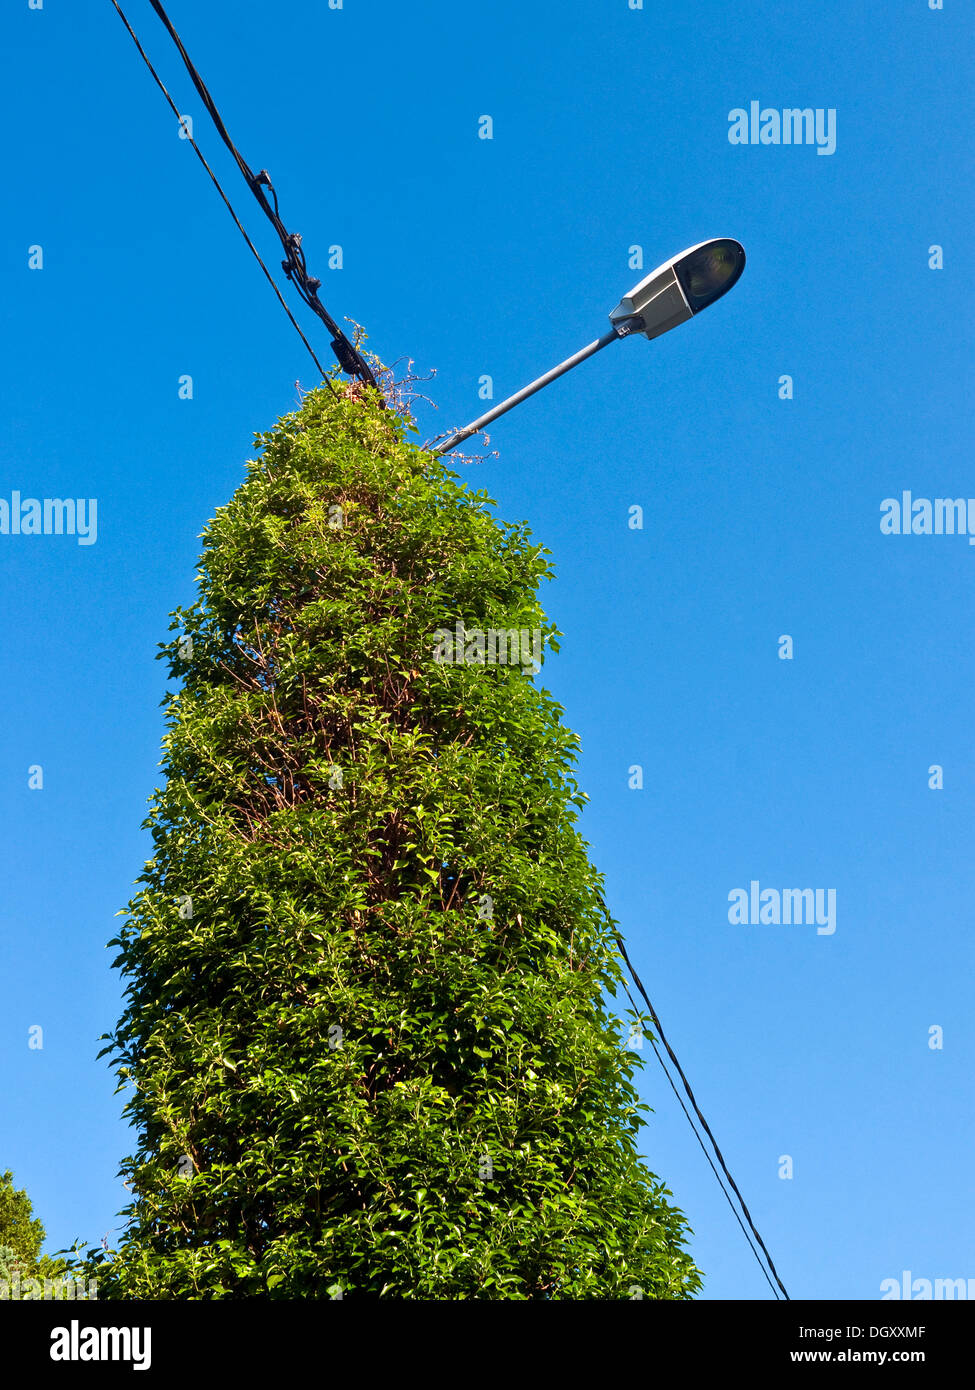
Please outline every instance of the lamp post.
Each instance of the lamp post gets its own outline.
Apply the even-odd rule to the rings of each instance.
[[[612,342],[639,333],[650,339],[657,337],[691,318],[726,293],[740,277],[745,263],[744,249],[737,241],[725,238],[706,241],[691,247],[655,269],[633,288],[610,313],[611,329],[558,365],[453,435],[433,450],[438,456],[446,453],[527,398]]]

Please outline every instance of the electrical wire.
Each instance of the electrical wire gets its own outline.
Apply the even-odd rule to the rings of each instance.
[[[162,6],[154,0],[150,0],[178,48],[209,113],[253,192],[275,227],[287,256],[281,267],[295,285],[302,298],[324,322],[333,336],[331,345],[343,371],[372,386],[378,386],[375,377],[365,360],[325,309],[317,295],[321,282],[308,276],[300,235],[288,233],[278,215],[277,196],[265,169],[255,176],[235,147],[205,85],[196,70]],[[214,172],[186,127],[184,118],[150,60],[117,0],[111,1],[157,85],[162,92],[264,274],[330,390],[336,392],[322,365],[243,226]],[[273,210],[261,190],[266,186],[274,199]]]
[[[735,1218],[738,1223],[766,1281],[769,1285],[774,1298],[779,1299],[778,1291],[772,1282],[757,1250],[752,1242],[747,1230],[724,1184],[684,1102],[656,1045],[656,1041],[651,1034],[649,1039],[654,1052],[664,1074],[667,1079],[701,1149]],[[640,1013],[624,980],[623,987],[635,1014],[640,1018]]]
[[[322,320],[333,334],[332,347],[343,371],[374,387],[377,383],[374,374],[362,356],[328,313],[316,294],[322,282],[308,275],[300,234],[288,232],[278,214],[278,199],[266,169],[254,174],[234,144],[206,85],[194,65],[160,0],[149,0],[176,46],[191,78],[219,133],[260,205],[277,232],[286,255],[282,267],[304,301]],[[264,193],[264,186],[269,190],[274,201],[273,209]]]
[[[658,1016],[630,959],[622,936],[615,927],[615,923],[601,894],[597,892],[597,898],[614,928],[614,934],[627,967],[636,987],[646,1004],[654,1027],[678,1074],[697,1117],[710,1142],[722,1170],[736,1196],[749,1227],[764,1255],[775,1281],[785,1300],[791,1301],[768,1250],[757,1229],[739,1189],[732,1176],[711,1130],[699,1106],[685,1074],[664,1032]],[[654,1050],[700,1144],[704,1147],[696,1128],[654,1044]],[[746,1231],[746,1237],[776,1297],[778,1296]],[[730,1204],[731,1200],[705,1148],[705,1154]],[[735,1214],[741,1226],[741,1220],[736,1210]],[[627,988],[627,996],[633,1001]]]
[[[335,395],[334,388],[325,376],[325,370],[283,297],[278,287],[242,224],[216,176],[192,136],[186,129],[182,115],[152,64],[128,21],[117,0],[112,0],[113,5],[134,42],[148,69],[171,107],[194,150],[213,182],[232,217],[277,297],[316,365],[320,374]]]

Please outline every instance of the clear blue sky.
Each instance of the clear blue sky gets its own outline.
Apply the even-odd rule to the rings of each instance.
[[[971,84],[972,16],[963,4],[714,3],[627,6],[627,0],[502,0],[495,3],[294,0],[285,13],[263,0],[171,0],[170,12],[252,168],[267,167],[332,314],[363,322],[383,360],[412,355],[440,409],[420,416],[428,435],[479,415],[478,378],[491,375],[497,400],[603,331],[608,312],[636,279],[627,249],[642,245],[646,270],[701,238],[732,235],[747,247],[745,276],[726,299],[663,339],[614,345],[492,428],[499,456],[467,472],[552,550],[558,577],[543,596],[566,638],[543,677],[582,740],[583,829],[634,958],[792,1296],[877,1299],[885,1277],[974,1277],[972,1204],[973,658],[975,551],[963,536],[881,535],[883,498],[975,496],[972,468]],[[119,1017],[120,985],[105,947],[149,849],[140,825],[156,776],[165,672],[153,656],[175,605],[192,601],[200,530],[240,482],[253,442],[315,380],[314,369],[107,0],[10,0],[2,15],[6,121],[0,496],[98,498],[98,540],[0,535],[6,660],[0,726],[3,892],[0,898],[0,1160],[30,1192],[53,1247],[113,1230],[126,1196],[114,1174],[130,1144],[97,1039]],[[769,1292],[652,1055],[640,1084],[655,1112],[644,1135],[646,1157],[688,1215],[709,1298],[766,1298]],[[146,0],[123,5],[272,268],[280,253]],[[728,892],[750,884],[836,889],[837,929],[729,923]],[[730,144],[729,111],[750,104],[836,110],[836,147]],[[290,303],[326,361],[326,334],[292,294]],[[193,375],[194,400],[177,399],[180,375]],[[494,140],[477,139],[479,116],[493,117]],[[331,244],[343,246],[344,268],[326,269]],[[794,638],[794,660],[778,659],[780,635]],[[644,507],[644,529],[627,528],[630,506]],[[43,765],[44,790],[27,788],[32,765]],[[944,246],[944,269],[928,268],[932,244]],[[928,788],[930,765],[943,766],[943,790]],[[794,400],[778,399],[783,374],[794,377]],[[43,246],[43,270],[27,269],[32,245]],[[27,1047],[31,1026],[43,1026],[43,1051]]]

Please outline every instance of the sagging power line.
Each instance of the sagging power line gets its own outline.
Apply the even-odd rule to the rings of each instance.
[[[677,1072],[696,1115],[710,1142],[719,1164],[736,1196],[745,1219],[767,1261],[768,1267],[785,1300],[791,1300],[765,1244],[756,1227],[739,1189],[732,1176],[710,1128],[699,1106],[685,1074],[663,1030],[658,1016],[642,982],[631,962],[623,939],[601,894],[597,893],[597,898],[613,927],[615,938],[634,984],[645,1002],[653,1025]],[[653,1049],[690,1125],[743,1232],[775,1297],[779,1296],[717,1171],[657,1048],[651,1039]],[[632,997],[626,988],[627,996],[638,1014]]]
[[[159,0],[149,0],[176,45],[199,95],[252,192],[276,231],[285,253],[282,269],[295,286],[302,299],[326,325],[332,335],[331,346],[342,370],[366,384],[377,388],[378,383],[366,360],[327,311],[318,296],[321,281],[309,275],[300,234],[288,232],[279,215],[277,196],[267,171],[263,169],[255,175],[233,142],[207,87],[191,60],[178,34]],[[324,369],[243,226],[216,176],[186,127],[182,115],[152,64],[117,0],[111,0],[150,72],[165,97],[247,243],[321,374],[333,391]],[[268,201],[265,189],[270,193],[274,206]]]

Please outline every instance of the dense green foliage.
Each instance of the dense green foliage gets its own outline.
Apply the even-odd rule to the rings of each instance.
[[[28,1299],[41,1296],[40,1290],[32,1287],[34,1281],[57,1278],[65,1267],[66,1262],[41,1254],[46,1233],[41,1221],[33,1216],[32,1203],[26,1191],[14,1189],[12,1172],[8,1170],[0,1174],[0,1279],[2,1296]]]
[[[138,1151],[122,1165],[134,1195],[119,1249],[93,1258],[101,1298],[337,1297],[468,1298],[690,1298],[701,1281],[684,1247],[687,1224],[636,1152],[641,1107],[631,1081],[636,1061],[605,1001],[620,980],[612,933],[575,820],[584,799],[571,776],[576,739],[560,722],[561,710],[521,664],[451,664],[435,658],[437,629],[538,629],[557,645],[536,594],[548,563],[524,526],[496,522],[489,501],[408,439],[408,423],[369,392],[318,388],[264,437],[244,483],[205,530],[198,603],[175,614],[166,654],[179,689],[168,696],[163,785],[148,816],[155,849],[116,941],[129,1002],[109,1046],[138,1136]]]

